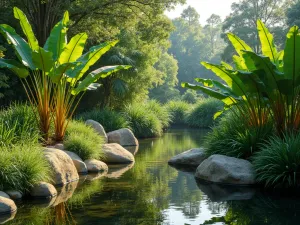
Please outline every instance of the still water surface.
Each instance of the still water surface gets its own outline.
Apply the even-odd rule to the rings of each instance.
[[[173,156],[191,148],[201,146],[207,130],[171,129],[162,137],[158,139],[140,141],[140,148],[136,154],[136,164],[127,166],[117,166],[111,167],[107,175],[81,177],[80,181],[62,188],[61,193],[54,202],[20,202],[18,211],[14,219],[4,224],[36,225],[45,224],[61,225],[65,224],[90,225],[196,225],[208,224],[221,225],[300,225],[300,199],[294,199],[265,196],[255,189],[245,188],[227,188],[198,182],[194,179],[193,172],[184,172],[168,166],[167,161]]]

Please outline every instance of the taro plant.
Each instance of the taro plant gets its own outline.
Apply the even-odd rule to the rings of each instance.
[[[238,109],[243,120],[246,120],[250,125],[259,127],[267,123],[269,116],[273,117],[278,135],[282,135],[284,131],[300,130],[300,105],[299,101],[300,81],[300,66],[299,62],[300,56],[300,39],[299,28],[295,26],[291,28],[287,35],[286,45],[283,51],[278,52],[274,43],[273,36],[268,30],[262,22],[258,19],[257,24],[258,32],[261,43],[261,51],[262,55],[256,53],[242,40],[230,32],[227,36],[238,54],[233,56],[234,68],[230,65],[223,62],[219,66],[205,62],[201,64],[212,71],[225,82],[225,84],[214,80],[197,78],[196,81],[201,83],[201,85],[196,85],[183,82],[182,86],[188,88],[196,90],[200,90],[207,94],[224,102],[225,106],[223,111],[229,109],[234,106]],[[214,116],[216,117],[223,112],[219,112]]]
[[[86,90],[93,90],[101,86],[95,82],[99,79],[106,77],[113,73],[123,69],[128,69],[130,66],[119,65],[103,67],[90,72],[90,67],[94,65],[100,58],[105,53],[117,43],[117,41],[107,42],[91,48],[87,53],[83,54],[85,44],[87,40],[87,33],[81,33],[76,35],[67,43],[67,33],[69,21],[69,15],[66,11],[62,20],[55,25],[50,34],[44,46],[40,46],[33,32],[32,28],[25,15],[21,10],[15,7],[14,12],[15,18],[19,20],[22,29],[27,41],[17,34],[13,28],[5,24],[0,24],[0,32],[14,48],[18,57],[19,61],[7,59],[0,59],[0,67],[10,69],[20,77],[25,89],[30,102],[36,110],[36,114],[39,121],[39,126],[44,139],[47,141],[49,137],[49,131],[52,115],[54,119],[56,141],[62,141],[65,134],[69,119],[71,118],[82,96]]]

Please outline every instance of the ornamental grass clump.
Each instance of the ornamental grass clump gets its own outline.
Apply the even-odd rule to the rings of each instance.
[[[299,188],[300,184],[300,153],[299,149],[300,143],[300,133],[288,133],[282,138],[275,136],[269,139],[269,141],[263,144],[260,151],[255,154],[253,158],[253,163],[256,173],[256,180],[261,183],[268,187],[287,188]]]
[[[221,110],[222,110],[223,106],[224,106],[222,102],[218,100],[211,98],[207,98],[209,99],[203,99],[198,102],[194,107],[192,111],[188,114],[186,118],[186,122],[190,127],[203,128],[208,128],[213,126],[216,121],[214,118],[215,113],[216,113]]]
[[[122,113],[115,111],[112,110],[108,108],[100,109],[94,108],[93,110],[82,113],[76,117],[79,119],[85,121],[90,119],[96,121],[101,124],[104,128],[106,132],[109,132],[123,128],[129,127],[129,123],[128,122]]]
[[[10,190],[17,190],[23,193],[29,192],[32,186],[37,183],[43,181],[45,182],[50,181],[51,173],[50,167],[47,161],[41,153],[41,146],[37,144],[27,143],[18,144],[9,146],[2,146],[0,149],[0,189],[1,191]]]
[[[161,105],[158,101],[154,100],[149,100],[145,105],[146,110],[148,110],[155,114],[156,116],[160,121],[163,127],[163,128],[167,128],[170,124],[171,120],[171,115],[167,109],[167,108]]]
[[[98,160],[103,158],[103,154],[102,147],[105,142],[104,137],[103,137],[96,133],[96,131],[91,127],[82,122],[72,120],[69,124],[66,134],[66,137],[64,141],[64,146],[65,150],[73,152],[77,154],[82,160],[93,159],[98,159]]]
[[[184,101],[169,101],[165,106],[170,114],[171,116],[171,124],[174,125],[182,125],[186,124],[186,122],[185,120],[187,115],[192,109],[192,105]]]
[[[88,35],[85,33],[80,33],[71,38],[69,42],[67,40],[67,32],[70,24],[69,17],[69,12],[65,12],[62,20],[58,22],[52,30],[44,46],[40,46],[34,34],[31,26],[25,14],[18,8],[14,6],[14,16],[19,21],[26,40],[16,33],[15,29],[8,25],[4,24],[0,24],[0,32],[8,42],[14,48],[19,60],[18,61],[2,58],[0,58],[0,68],[7,68],[11,70],[20,77],[28,98],[35,111],[40,131],[45,142],[49,139],[49,131],[51,124],[51,119],[54,118],[54,129],[55,133],[54,138],[57,141],[62,141],[64,137],[68,123],[72,117],[82,97],[86,90],[95,90],[101,85],[96,83],[100,78],[104,78],[117,71],[130,68],[130,66],[119,65],[102,67],[91,72],[90,69],[100,58],[104,54],[117,44],[118,41],[107,42],[90,48],[89,51],[83,54]]]

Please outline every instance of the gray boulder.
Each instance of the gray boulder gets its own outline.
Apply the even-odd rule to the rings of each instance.
[[[134,162],[134,156],[128,151],[118,144],[106,144],[104,145],[103,146],[104,157],[103,161],[106,163],[124,164],[128,164]]]
[[[11,199],[15,200],[22,199],[23,196],[21,192],[12,190],[7,191],[6,192],[10,197]]]
[[[73,162],[69,155],[64,152],[64,151],[52,148],[45,148],[44,151],[44,155],[46,159],[49,163],[51,169],[53,173],[53,183],[56,185],[62,185],[78,180],[79,178],[76,167],[75,167]]]
[[[0,197],[0,215],[3,214],[10,214],[14,213],[17,209],[17,207],[14,202],[14,201],[8,198],[2,197]]]
[[[221,155],[212,155],[207,159],[202,162],[198,167],[195,176],[203,180],[215,183],[227,184],[238,185],[250,185],[255,184],[255,175],[254,171],[253,166],[249,161]]]
[[[115,131],[110,132],[107,134],[108,138],[108,143],[115,143],[119,144],[123,146],[136,146],[138,145],[138,141],[131,130],[127,128],[123,128]]]
[[[168,162],[171,165],[180,165],[185,166],[196,167],[198,166],[207,158],[203,149],[201,148],[195,148],[190,150],[189,150],[182,153],[171,158]]]
[[[68,154],[73,161],[74,165],[75,166],[78,173],[81,174],[88,173],[88,170],[86,165],[83,161],[76,153],[68,151],[63,151],[67,154]]]
[[[92,120],[88,120],[84,123],[87,125],[92,127],[100,136],[104,137],[105,143],[109,142],[108,141],[108,138],[104,128],[101,124],[96,121]]]
[[[41,198],[51,198],[57,196],[57,191],[55,187],[51,184],[44,182],[40,182],[33,186],[30,192],[30,194],[32,197]]]
[[[2,191],[0,191],[0,197],[2,197],[10,199],[10,196],[6,193]]]
[[[88,160],[86,160],[85,163],[89,172],[96,173],[102,172],[106,172],[108,171],[108,167],[105,163],[98,160],[92,159]]]

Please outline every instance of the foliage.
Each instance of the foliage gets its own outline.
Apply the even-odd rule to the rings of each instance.
[[[172,117],[172,124],[181,125],[185,124],[185,119],[188,113],[188,112],[192,110],[192,105],[191,105],[184,101],[171,101],[167,103],[165,107],[166,107]]]
[[[84,160],[91,159],[100,159],[103,157],[102,146],[105,142],[103,137],[96,133],[94,129],[93,128],[86,125],[82,122],[73,120],[69,124],[64,142],[64,148],[68,151],[70,151],[76,153],[80,158]]]
[[[190,127],[207,128],[213,126],[215,122],[214,117],[215,114],[223,108],[223,105],[221,101],[211,98],[207,98],[209,99],[203,99],[198,102],[194,107],[192,111],[188,114],[186,118],[186,122]]]
[[[270,140],[261,147],[261,151],[255,154],[253,158],[253,164],[256,171],[257,181],[263,183],[267,186],[272,186],[284,188],[294,188],[299,187],[300,181],[299,173],[300,163],[300,153],[299,149],[300,143],[300,134],[298,133],[296,134],[290,133],[284,135],[283,139],[277,136],[270,138]]]
[[[148,111],[150,110],[143,104],[134,104],[127,106],[124,110],[124,114],[132,130],[136,137],[141,138],[149,138],[156,137],[162,135],[163,130],[163,126],[161,121],[157,116],[157,114],[152,111]]]
[[[39,136],[39,131],[37,122],[34,114],[34,110],[29,106],[27,105],[13,104],[7,109],[0,111],[0,146],[7,146],[21,142],[24,143],[34,143],[38,142]]]
[[[169,125],[172,119],[170,114],[168,110],[158,102],[154,100],[150,100],[152,101],[148,101],[145,105],[145,108],[148,112],[153,113],[159,119],[161,123],[163,128],[167,128]]]
[[[80,120],[86,120],[84,121],[91,119],[100,123],[104,128],[106,132],[109,132],[123,128],[129,127],[129,124],[123,114],[113,110],[106,108],[102,109],[94,108],[93,110],[82,113],[77,116]]]
[[[235,48],[237,53],[233,58],[236,67],[235,69],[225,63],[218,65],[204,62],[202,63],[205,67],[213,72],[227,84],[225,85],[215,80],[197,78],[196,80],[203,85],[195,85],[183,83],[183,87],[199,90],[215,98],[222,100],[225,104],[224,110],[234,106],[243,114],[244,120],[256,127],[261,127],[266,123],[269,116],[273,116],[276,129],[278,135],[280,135],[285,131],[299,130],[300,126],[300,110],[298,102],[299,90],[299,79],[297,58],[300,54],[298,46],[300,42],[299,28],[295,26],[291,28],[287,35],[286,47],[284,51],[278,52],[274,43],[274,38],[262,22],[258,19],[257,24],[258,33],[261,43],[263,56],[253,52],[250,46],[233,34],[229,32],[228,37],[232,44]]]
[[[204,145],[206,150],[207,155],[219,154],[234,157],[240,158],[247,159],[260,150],[260,144],[264,143],[273,133],[273,126],[271,121],[260,127],[253,126],[243,119],[243,115],[240,115],[239,111],[235,110],[226,113],[226,115],[220,120],[219,124],[214,127],[210,133],[206,136]]]
[[[286,13],[287,18],[287,22],[289,26],[293,26],[295,25],[300,26],[300,2],[298,1],[297,1],[292,5],[288,9]]]
[[[186,102],[191,104],[195,104],[197,101],[198,95],[197,97],[197,92],[193,90],[187,90],[182,97],[182,100]]]
[[[50,177],[50,168],[46,160],[41,153],[41,147],[38,145],[30,143],[22,143],[7,147],[1,147],[0,156],[0,161],[1,165],[0,172],[0,180],[1,178],[0,190],[17,190],[23,192],[28,192],[32,186],[38,182],[43,181],[49,181]]]
[[[100,85],[94,84],[98,79],[107,77],[109,75],[120,70],[129,68],[129,66],[110,66],[102,67],[91,72],[84,78],[83,77],[90,67],[98,61],[101,56],[117,43],[116,41],[105,43],[91,48],[86,54],[82,55],[87,38],[87,33],[76,34],[67,44],[66,33],[70,22],[68,12],[65,12],[63,19],[53,28],[44,46],[44,48],[40,47],[26,16],[21,10],[15,7],[14,12],[15,18],[19,20],[22,30],[28,41],[28,42],[21,38],[11,26],[4,24],[0,25],[0,31],[7,40],[14,48],[21,62],[7,59],[0,59],[0,67],[7,68],[11,70],[21,78],[31,78],[23,81],[26,92],[31,104],[37,108],[41,132],[46,141],[48,141],[51,115],[51,111],[54,111],[55,137],[57,141],[63,140],[68,121],[72,116],[81,98],[75,98],[78,95],[88,90],[96,89]]]

